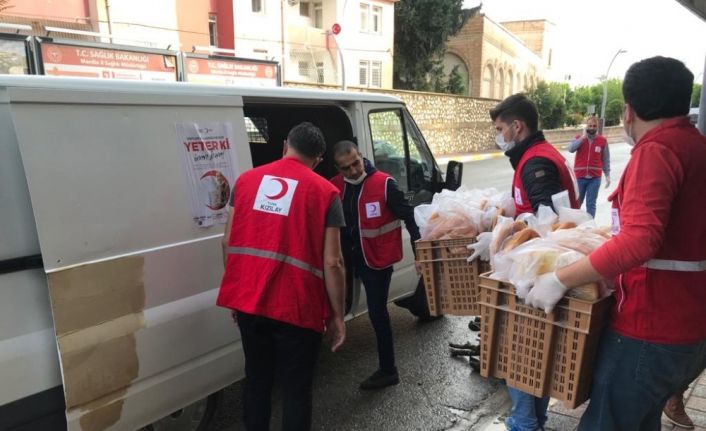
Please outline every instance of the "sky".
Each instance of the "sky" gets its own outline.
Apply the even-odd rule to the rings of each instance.
[[[587,1],[565,0],[484,0],[482,12],[495,22],[537,19],[546,19],[554,23],[555,39],[553,57],[555,78],[571,75],[571,86],[598,84],[606,71],[611,60],[619,49],[628,51],[617,56],[610,70],[609,78],[622,78],[628,67],[636,61],[657,55],[670,56],[683,61],[695,76],[696,82],[702,82],[706,53],[706,22],[692,13],[675,0],[597,0]],[[479,0],[465,0],[464,7],[474,7],[480,4]]]

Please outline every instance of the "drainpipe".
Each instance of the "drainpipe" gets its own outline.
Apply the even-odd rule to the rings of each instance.
[[[281,82],[284,83],[285,79],[284,80],[285,74],[285,36],[284,13],[284,2],[287,0],[280,0],[281,24],[281,63],[280,67],[281,77]]]
[[[105,0],[105,6],[106,18],[108,26],[108,34],[110,35],[109,40],[111,44],[113,43],[112,26],[112,24],[110,12],[110,3],[109,5],[110,0]]]

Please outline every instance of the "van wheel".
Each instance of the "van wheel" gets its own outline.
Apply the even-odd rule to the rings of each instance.
[[[188,406],[178,410],[171,414],[143,428],[142,431],[204,431],[208,430],[220,401],[221,396],[221,392],[217,392]]]

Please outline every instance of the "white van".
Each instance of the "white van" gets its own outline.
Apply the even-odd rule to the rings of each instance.
[[[218,391],[244,376],[242,348],[228,311],[214,306],[223,268],[220,243],[224,225],[198,226],[194,221],[187,168],[184,163],[177,125],[218,124],[228,129],[235,144],[231,146],[233,175],[279,158],[288,129],[305,120],[320,126],[329,146],[342,139],[356,140],[364,155],[393,176],[414,203],[427,202],[440,188],[460,184],[460,166],[448,167],[457,174],[446,186],[420,131],[400,99],[381,95],[288,89],[243,88],[61,78],[0,76],[0,367],[0,430],[68,430],[205,429],[218,403]],[[405,259],[395,267],[390,301],[412,295],[417,285],[410,243],[405,231]],[[366,313],[364,291],[352,280],[347,291],[348,319]],[[335,173],[329,153],[318,172],[328,178]]]

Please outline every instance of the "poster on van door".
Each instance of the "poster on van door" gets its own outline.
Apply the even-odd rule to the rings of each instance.
[[[47,42],[43,42],[40,46],[44,75],[94,78],[103,79],[117,79],[151,81],[164,81],[173,82],[177,81],[176,66],[176,55],[170,55],[136,51],[109,49],[79,45],[60,44]]]
[[[234,141],[233,123],[221,122],[206,122],[204,123],[180,123],[176,124],[178,143],[182,157],[182,162],[188,183],[188,190],[194,224],[200,227],[209,227],[216,223],[226,224],[229,208],[228,204],[235,179],[235,154],[232,148]]]

